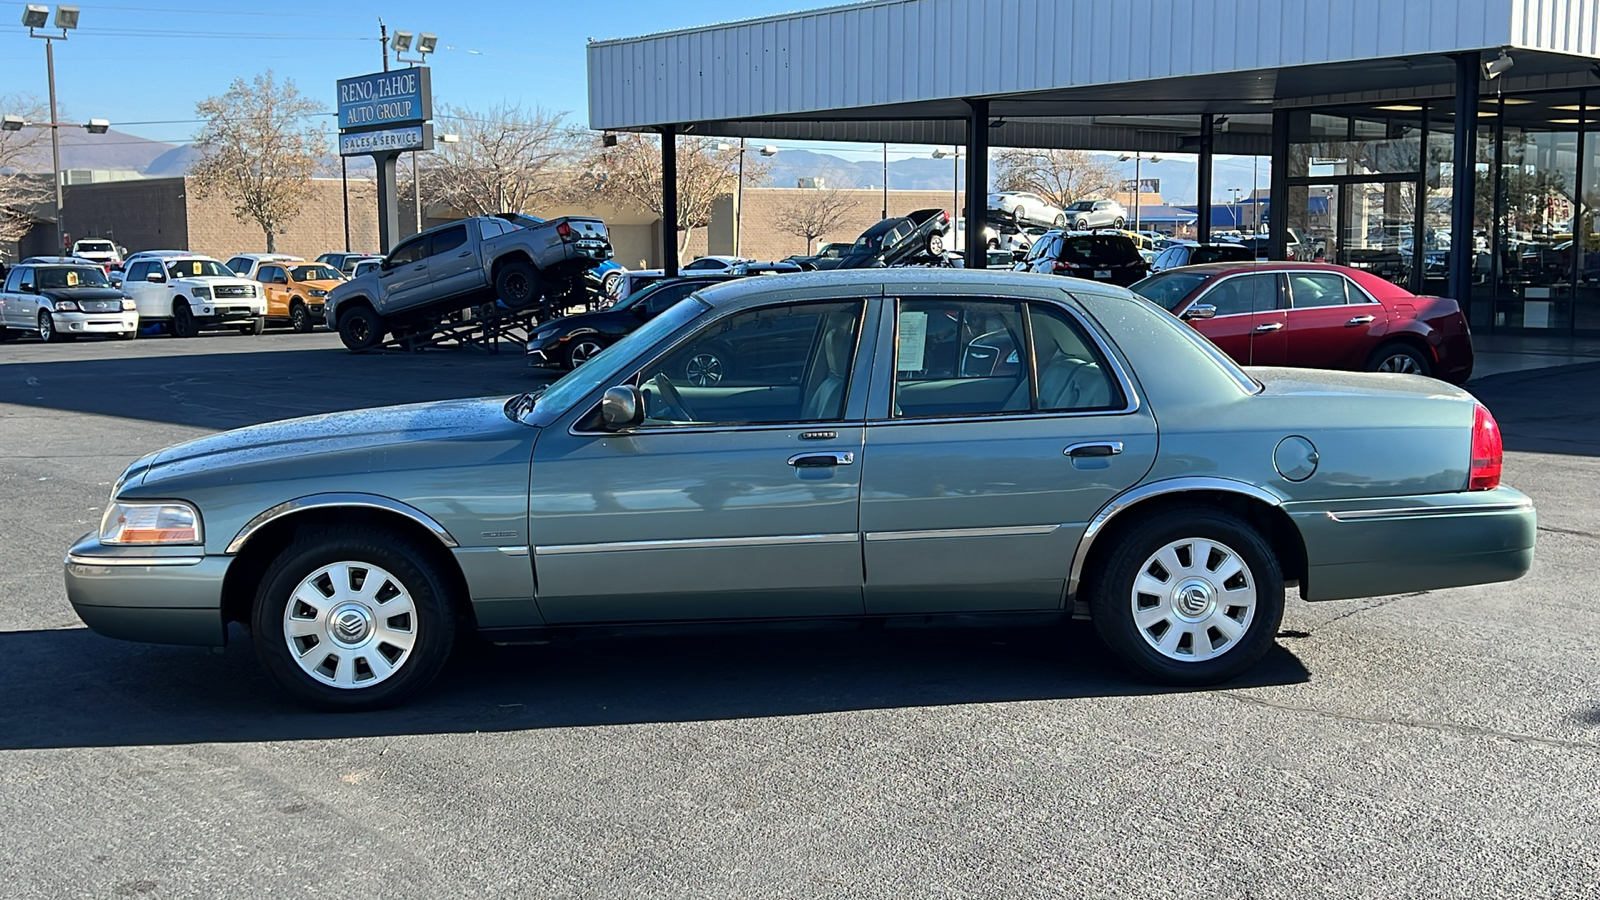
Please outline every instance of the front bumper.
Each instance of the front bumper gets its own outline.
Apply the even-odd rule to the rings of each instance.
[[[565,356],[562,345],[559,340],[552,339],[538,344],[530,343],[527,347],[526,352],[527,366],[536,368],[565,369]]]
[[[1516,580],[1531,568],[1536,538],[1536,514],[1531,499],[1510,487],[1496,490],[1309,503],[1286,503],[1283,508],[1296,525],[1305,543],[1308,567],[1302,592],[1306,600],[1316,601],[1387,595]]]
[[[228,322],[244,323],[266,315],[265,300],[256,300],[223,298],[206,301],[194,301],[192,307],[195,317],[207,325]]]
[[[222,617],[222,585],[232,557],[205,554],[201,547],[111,547],[100,544],[93,533],[85,535],[70,549],[63,566],[68,599],[78,616],[93,630],[105,636],[130,641],[219,647],[226,643],[226,629]]]
[[[131,333],[137,331],[139,318],[136,311],[125,311],[114,313],[89,313],[57,312],[51,314],[57,332],[64,334],[100,334]]]

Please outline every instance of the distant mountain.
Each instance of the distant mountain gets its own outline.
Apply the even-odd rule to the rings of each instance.
[[[102,135],[93,135],[80,128],[61,128],[60,132],[61,164],[63,169],[128,169],[145,172],[153,162],[175,149],[175,145],[143,138],[113,129]],[[51,147],[47,137],[19,167],[26,170],[49,173],[51,165]]]
[[[143,171],[148,177],[174,177],[186,175],[201,154],[192,145],[186,144],[173,147],[151,162]]]

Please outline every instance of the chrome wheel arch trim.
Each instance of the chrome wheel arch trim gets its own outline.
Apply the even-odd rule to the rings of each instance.
[[[1138,485],[1125,491],[1104,505],[1088,523],[1073,558],[1068,580],[1066,599],[1074,616],[1079,613],[1078,594],[1087,557],[1096,539],[1114,518],[1148,499],[1178,493],[1205,491],[1234,493],[1276,507],[1282,507],[1283,498],[1259,486],[1232,479],[1214,476],[1183,476]]]
[[[377,509],[399,514],[426,528],[447,548],[458,548],[459,544],[443,525],[427,514],[407,504],[383,496],[361,493],[321,493],[298,498],[274,506],[252,518],[229,543],[224,551],[225,555],[236,555],[251,538],[267,525],[286,516],[314,509],[347,508]]]

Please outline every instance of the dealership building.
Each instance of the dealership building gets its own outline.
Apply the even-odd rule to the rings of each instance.
[[[1276,257],[1295,252],[1370,269],[1414,290],[1456,297],[1479,333],[1600,336],[1600,0],[992,0],[877,0],[837,7],[588,45],[590,124],[594,129],[683,135],[965,146],[966,183],[988,184],[990,148],[1021,147],[1198,154],[1200,237],[1213,222],[1211,169],[1214,154],[1270,156],[1271,186],[1264,212]],[[972,192],[965,213],[970,223],[984,217],[984,194]],[[663,166],[675,172],[675,142],[663,141]]]

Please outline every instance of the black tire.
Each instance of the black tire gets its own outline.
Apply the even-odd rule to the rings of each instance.
[[[19,332],[15,331],[4,326],[0,326],[0,343],[6,343],[16,338]]]
[[[296,298],[290,304],[289,316],[292,329],[297,333],[310,333],[314,327],[314,323],[308,309],[305,304]]]
[[[594,335],[583,335],[569,341],[566,350],[566,361],[568,369],[575,369],[606,347],[605,343]]]
[[[1234,678],[1258,662],[1273,644],[1285,608],[1282,570],[1268,543],[1253,527],[1229,513],[1205,505],[1170,508],[1142,519],[1123,534],[1100,569],[1092,573],[1086,586],[1093,620],[1101,640],[1125,663],[1149,679],[1169,685],[1194,686],[1213,684]],[[1198,592],[1195,603],[1207,597],[1215,612],[1192,623],[1175,617],[1181,590],[1191,579],[1171,585],[1174,592],[1166,601],[1154,594],[1135,595],[1134,586],[1148,562],[1159,571],[1152,557],[1172,544],[1190,539],[1203,540],[1228,547],[1243,565],[1242,574]],[[1172,628],[1176,643],[1170,652],[1182,657],[1185,640],[1189,642],[1189,655],[1196,655],[1195,634],[1202,634],[1209,645],[1226,636],[1212,626],[1201,632],[1198,627],[1222,614],[1240,624],[1233,612],[1243,608],[1226,604],[1228,585],[1238,586],[1241,575],[1254,591],[1254,607],[1242,632],[1219,647],[1211,658],[1185,660],[1167,655],[1150,643],[1163,639]],[[1159,615],[1162,601],[1174,610],[1174,614],[1143,629],[1135,619],[1135,605]],[[1218,573],[1230,565],[1226,558],[1209,553],[1205,568],[1215,559]],[[1176,581],[1180,573],[1167,572],[1168,581]],[[1174,558],[1182,564],[1181,550]]]
[[[370,306],[358,305],[343,312],[339,317],[338,330],[342,341],[347,348],[353,351],[364,351],[377,346],[382,342],[385,330],[382,319]]]
[[[683,375],[684,383],[698,387],[715,387],[730,377],[731,373],[729,364],[730,354],[726,345],[712,344],[701,348],[697,348],[685,363]]]
[[[1432,365],[1423,353],[1411,345],[1396,341],[1392,341],[1378,347],[1369,358],[1366,366],[1368,371],[1413,374],[1432,377]]]
[[[60,343],[69,339],[56,329],[53,322],[53,317],[48,310],[40,310],[37,321],[38,331],[41,340],[50,343]]]
[[[1053,224],[1057,228],[1063,228],[1067,225],[1067,220],[1064,213],[1055,217]]]
[[[532,306],[539,302],[544,292],[544,283],[539,271],[530,264],[522,261],[513,261],[504,265],[496,275],[495,287],[498,298],[513,310],[521,310]]]
[[[325,711],[360,711],[393,707],[414,695],[433,681],[447,660],[456,636],[456,618],[452,601],[453,581],[442,567],[410,539],[382,528],[366,526],[332,526],[302,529],[295,541],[278,555],[261,578],[252,609],[251,638],[262,665],[282,689],[302,703]],[[413,646],[393,659],[394,671],[369,686],[336,687],[308,673],[298,661],[286,632],[285,609],[304,580],[325,566],[342,562],[364,564],[386,570],[409,597],[415,613],[407,622],[414,636]],[[368,646],[348,650],[319,640],[299,653],[310,662],[321,646],[324,664],[330,656],[346,655],[331,671],[348,661],[359,677],[358,655],[399,648],[381,643],[381,636],[369,631]],[[381,618],[382,608],[368,599],[364,604]],[[321,615],[332,616],[336,609],[323,609]]]
[[[122,341],[133,340],[137,337],[138,333],[135,329],[135,331],[114,333],[111,339]]]
[[[181,299],[174,302],[171,332],[174,337],[183,338],[195,337],[199,331],[198,325],[187,302]]]
[[[240,326],[239,330],[241,334],[250,335],[260,335],[264,333],[266,321],[265,317],[256,317],[253,321]]]
[[[1120,230],[1125,226],[1125,219],[1121,217],[1117,217],[1113,222],[1112,228]]]
[[[1088,223],[1086,219],[1079,218],[1074,224],[1075,229],[1080,231],[1088,229]]]

